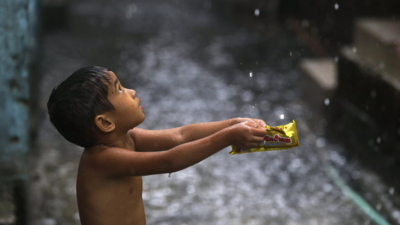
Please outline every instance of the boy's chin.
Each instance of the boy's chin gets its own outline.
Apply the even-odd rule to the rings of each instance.
[[[135,125],[133,126],[135,127],[139,125],[144,122],[145,118],[145,117],[144,113],[143,116],[140,120],[136,121]]]

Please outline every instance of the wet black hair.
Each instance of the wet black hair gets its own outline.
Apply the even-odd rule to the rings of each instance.
[[[110,83],[110,76],[107,72],[112,70],[103,67],[93,66],[89,66],[80,69],[73,73],[64,81],[53,89],[49,98],[47,105],[49,117],[51,122],[62,136],[69,141],[84,148],[90,147],[98,143],[98,139],[95,132],[95,124],[94,120],[97,115],[114,110],[113,106],[108,100],[108,89],[107,82]]]

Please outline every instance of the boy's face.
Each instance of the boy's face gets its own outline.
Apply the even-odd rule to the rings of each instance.
[[[110,84],[108,84],[108,99],[115,108],[114,117],[115,125],[117,130],[121,129],[126,130],[132,129],[144,121],[145,117],[143,110],[144,110],[140,103],[140,99],[136,95],[136,91],[131,89],[124,88],[120,83],[117,77],[113,72],[109,71],[108,73],[110,76]]]

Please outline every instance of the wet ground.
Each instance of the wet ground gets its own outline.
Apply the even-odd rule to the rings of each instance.
[[[91,64],[111,68],[124,86],[134,88],[144,107],[147,120],[139,127],[147,129],[164,129],[199,122],[215,121],[238,117],[251,117],[264,119],[269,125],[281,125],[296,119],[301,147],[291,150],[238,155],[230,156],[227,148],[196,165],[170,176],[166,174],[144,177],[144,199],[148,224],[305,224],[375,224],[360,208],[335,185],[325,169],[330,165],[338,169],[342,177],[349,183],[355,183],[372,207],[394,224],[400,222],[400,211],[396,207],[397,202],[396,191],[393,187],[383,184],[375,173],[364,168],[356,161],[346,158],[346,147],[332,143],[325,137],[327,120],[321,108],[314,108],[303,98],[299,81],[304,75],[298,67],[299,58],[311,56],[304,44],[290,31],[278,23],[248,17],[227,19],[223,13],[218,13],[210,2],[182,3],[178,1],[85,1],[70,3],[70,20],[68,29],[49,33],[44,36],[42,69],[43,75],[41,86],[41,106],[45,112],[47,99],[54,85],[60,82],[77,69]],[[38,146],[34,153],[32,176],[32,212],[34,224],[54,225],[79,224],[79,216],[76,203],[75,186],[77,167],[82,149],[69,143],[62,138],[45,117],[39,131]]]

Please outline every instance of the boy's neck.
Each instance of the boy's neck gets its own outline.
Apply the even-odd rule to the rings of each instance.
[[[111,147],[115,147],[129,149],[131,146],[132,139],[128,138],[128,132],[116,132],[116,131],[109,134],[101,136],[99,140],[99,144],[103,146]]]

